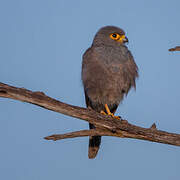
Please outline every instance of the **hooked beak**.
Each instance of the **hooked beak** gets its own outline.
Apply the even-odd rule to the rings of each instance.
[[[129,42],[127,37],[126,36],[123,40],[123,43],[128,43]]]
[[[127,37],[125,35],[121,35],[118,41],[123,44],[126,43],[128,43],[129,42]]]

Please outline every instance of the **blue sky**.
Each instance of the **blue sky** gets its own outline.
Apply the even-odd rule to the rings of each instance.
[[[133,89],[119,107],[117,113],[132,123],[144,127],[149,127],[155,122],[159,129],[180,134],[180,107],[179,103],[180,97],[179,69],[180,65],[180,52],[168,52],[169,48],[180,45],[180,25],[179,21],[180,13],[180,1],[176,0],[145,1],[141,0],[134,1],[104,0],[93,0],[89,1],[81,0],[74,1],[66,0],[15,0],[0,0],[0,47],[1,51],[0,56],[0,81],[14,86],[26,88],[35,91],[42,91],[50,96],[74,105],[85,106],[81,77],[81,70],[82,54],[91,45],[94,35],[100,27],[107,25],[119,26],[125,30],[129,39],[128,46],[132,53],[139,68],[140,77],[137,81],[136,93]],[[71,139],[54,142],[47,141],[42,138],[51,134],[68,132],[89,128],[86,122],[43,109],[37,106],[8,99],[0,98],[0,135],[1,139],[0,154],[0,179],[28,180],[37,179],[96,179],[144,179],[148,180],[157,179],[167,180],[172,179],[180,179],[180,151],[179,147],[137,140],[108,137],[103,137],[101,148],[96,160],[89,160],[87,155],[88,147],[88,137]]]

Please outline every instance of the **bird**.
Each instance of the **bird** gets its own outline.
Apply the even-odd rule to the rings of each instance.
[[[95,35],[92,43],[91,47],[87,49],[83,55],[82,60],[82,69],[81,74],[82,82],[84,89],[85,99],[87,108],[89,108],[99,113],[113,117],[118,119],[120,117],[114,115],[117,108],[122,101],[124,96],[128,94],[129,90],[133,87],[136,88],[136,79],[138,76],[138,68],[130,51],[126,45],[128,43],[128,39],[125,34],[124,30],[118,27],[114,26],[106,26],[99,29]],[[96,156],[100,147],[101,141],[101,136],[89,136],[89,146],[88,155],[89,159],[94,159]],[[89,128],[94,129],[96,128],[93,124],[89,123]]]

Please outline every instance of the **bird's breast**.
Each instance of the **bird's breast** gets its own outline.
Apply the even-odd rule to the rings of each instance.
[[[131,85],[131,80],[129,77],[130,71],[129,73],[128,66],[129,66],[127,62],[129,60],[127,48],[121,48],[97,47],[96,49],[92,51],[91,55],[86,59],[87,61],[84,65],[83,75],[84,79],[83,81],[86,93],[90,99],[94,102],[99,102],[103,104],[107,103],[108,104],[119,104],[120,102],[123,98],[124,94],[128,92]]]
[[[113,64],[111,65],[118,63],[116,64],[121,64],[126,62],[128,60],[128,56],[129,52],[126,46],[121,46],[115,47],[109,46],[105,47],[107,46],[103,47],[98,47],[94,48],[94,52],[97,56],[99,59],[99,61],[102,61],[107,64],[109,65]]]

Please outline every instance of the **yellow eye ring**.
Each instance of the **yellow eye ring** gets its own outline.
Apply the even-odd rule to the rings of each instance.
[[[117,33],[112,33],[111,35],[110,33],[110,38],[117,41],[120,39],[120,35]]]

